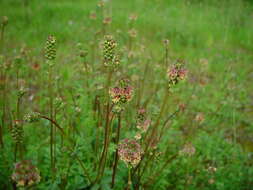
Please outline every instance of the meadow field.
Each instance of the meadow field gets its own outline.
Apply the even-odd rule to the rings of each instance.
[[[0,190],[124,190],[253,190],[253,2],[248,0],[86,0],[0,0]]]

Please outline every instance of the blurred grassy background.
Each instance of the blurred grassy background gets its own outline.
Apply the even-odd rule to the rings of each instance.
[[[112,0],[112,22],[108,32],[122,37],[118,42],[124,44],[126,40],[123,35],[128,33],[129,27],[128,18],[131,13],[137,14],[138,18],[134,26],[138,32],[136,42],[144,44],[148,52],[147,56],[158,57],[154,61],[159,61],[163,54],[163,47],[162,42],[165,38],[170,40],[171,57],[183,57],[188,63],[187,67],[190,71],[189,82],[184,89],[191,89],[180,95],[185,101],[190,102],[188,107],[189,113],[179,121],[188,127],[196,125],[194,119],[198,113],[203,113],[205,122],[198,126],[208,133],[215,132],[219,135],[206,138],[213,138],[214,146],[219,146],[219,138],[225,138],[229,140],[233,137],[249,155],[253,152],[253,37],[253,2],[244,0],[128,0],[122,1]],[[62,64],[61,70],[71,76],[75,75],[73,65],[67,64],[73,60],[69,57],[75,53],[75,47],[78,42],[82,42],[89,47],[94,35],[101,26],[100,21],[89,19],[89,14],[97,9],[97,1],[87,0],[45,0],[41,1],[35,0],[27,1],[29,6],[25,7],[22,0],[0,0],[0,16],[8,16],[9,24],[6,29],[4,54],[14,55],[23,44],[31,48],[34,55],[41,59],[45,40],[49,34],[53,34],[57,37],[60,56],[57,57],[57,62]],[[205,146],[204,142],[208,141],[200,132],[197,142]]]

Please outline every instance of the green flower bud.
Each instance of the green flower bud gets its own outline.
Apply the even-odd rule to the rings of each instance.
[[[4,28],[8,23],[9,20],[7,16],[3,16],[2,19],[2,23],[1,23]]]
[[[22,123],[20,120],[15,120],[13,123],[12,129],[11,130],[11,134],[14,141],[14,142],[18,144],[23,142],[23,137],[24,135]]]
[[[56,40],[54,36],[50,35],[49,37],[48,35],[48,38],[46,42],[45,51],[45,58],[48,60],[54,60],[56,57]]]
[[[115,51],[116,43],[114,39],[113,40],[112,36],[105,36],[105,38],[103,50],[103,55],[104,63],[106,66],[110,66],[114,64],[115,55]]]

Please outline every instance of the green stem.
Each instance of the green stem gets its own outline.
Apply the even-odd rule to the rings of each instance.
[[[48,73],[49,73],[48,79],[49,87],[48,85],[49,102],[49,106],[50,118],[53,119],[53,99],[52,82],[52,65],[50,64],[53,64],[49,62],[48,65],[49,63],[49,69]],[[51,164],[51,168],[53,175],[55,174],[55,170],[54,155],[54,126],[52,122],[49,124],[51,125],[50,132],[50,156]]]
[[[95,181],[98,181],[103,175],[106,160],[107,154],[107,152],[109,141],[108,137],[109,138],[110,120],[110,103],[109,90],[111,79],[112,74],[111,70],[108,71],[107,79],[106,92],[105,91],[107,98],[106,115],[105,133],[104,140],[104,145],[102,155],[100,159],[98,171],[97,177]],[[107,68],[109,69],[111,68]]]
[[[3,26],[1,26],[1,43],[0,50],[2,50],[4,46],[4,31],[5,27]]]
[[[132,183],[131,178],[131,167],[129,167],[128,170],[128,183],[127,190],[130,190],[131,188]]]
[[[116,173],[117,169],[118,161],[119,157],[118,159],[118,148],[117,148],[115,154],[115,156],[113,168],[112,181],[111,188],[113,189],[115,182]],[[121,114],[119,114],[118,117],[118,124],[117,131],[116,142],[116,146],[118,147],[119,140],[120,136],[121,122]]]

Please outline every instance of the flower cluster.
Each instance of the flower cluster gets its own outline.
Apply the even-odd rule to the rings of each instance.
[[[39,182],[40,181],[40,177],[39,170],[32,164],[30,160],[23,160],[23,161],[16,163],[15,166],[12,176],[12,180],[16,182],[17,184],[17,186],[25,187],[30,186]]]
[[[119,158],[127,164],[127,166],[131,167],[135,167],[140,161],[141,160],[142,150],[140,144],[135,140],[125,139],[119,144],[118,149]]]
[[[137,127],[140,131],[145,133],[148,129],[151,123],[151,121],[152,120],[148,119],[147,120],[146,111],[145,109],[140,109],[138,110],[137,119]]]
[[[54,60],[56,56],[56,40],[54,36],[50,35],[49,37],[48,35],[48,38],[46,42],[45,51],[45,58],[48,60]]]
[[[122,108],[123,104],[127,103],[128,102],[132,99],[133,93],[133,89],[129,84],[129,80],[125,79],[121,79],[119,82],[119,86],[112,88],[109,91],[109,93],[113,103],[114,103],[114,108],[115,106],[116,110],[120,111],[124,108]]]
[[[121,103],[125,103],[130,101],[132,97],[132,91],[133,91],[131,86],[128,86],[124,88],[116,87],[115,87],[109,90],[111,91],[109,92],[112,99],[113,103],[116,103],[114,104],[121,102]]]
[[[106,37],[105,35],[105,40],[103,46],[103,61],[106,67],[107,66],[114,66],[119,64],[118,58],[119,57],[115,56],[115,48],[117,44],[116,43],[112,36],[108,35]]]
[[[177,61],[175,64],[168,68],[167,73],[167,75],[169,79],[169,85],[173,85],[177,84],[180,80],[184,80],[186,76],[187,72],[187,71],[184,67],[184,63],[181,61]]]

